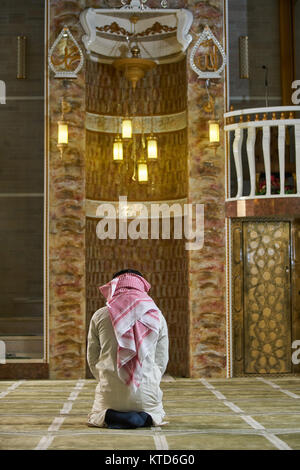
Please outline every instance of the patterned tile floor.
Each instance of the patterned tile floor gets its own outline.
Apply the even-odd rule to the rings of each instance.
[[[93,402],[96,382],[92,380],[64,381],[0,381],[0,449],[65,449],[154,450],[241,449],[262,449],[281,450],[300,449],[300,377],[272,378],[268,379],[254,378],[220,379],[185,379],[166,376],[163,380],[164,403],[168,424],[162,427],[139,430],[111,430],[104,428],[91,428],[86,425],[86,419]]]

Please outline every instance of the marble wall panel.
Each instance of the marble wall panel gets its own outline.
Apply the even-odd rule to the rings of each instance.
[[[221,130],[221,145],[216,152],[208,146],[208,121],[212,116],[205,112],[203,106],[206,102],[207,98],[204,80],[198,80],[192,69],[188,66],[188,116],[189,174],[189,202],[204,204],[204,246],[201,251],[189,251],[189,273],[190,347],[190,374],[194,377],[222,377],[226,375],[226,350],[225,331],[226,323],[225,244],[224,180],[225,171],[225,160],[223,140],[223,135]],[[189,49],[190,53],[197,35],[207,23],[219,41],[223,44],[223,0],[208,0],[196,2],[188,2],[187,6],[192,12],[194,16],[194,21],[191,29],[193,37],[193,41]],[[213,80],[214,85],[209,89],[215,100],[215,113],[221,124],[221,129],[223,125],[224,95],[224,78],[217,80]]]

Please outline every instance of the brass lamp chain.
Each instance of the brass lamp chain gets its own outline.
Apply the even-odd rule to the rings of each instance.
[[[132,150],[132,156],[134,164],[134,170],[132,178],[133,181],[136,181],[136,164],[137,166],[136,157],[136,141],[135,136],[133,133]]]
[[[143,116],[141,119],[141,127],[142,125],[141,134],[142,149],[143,157],[144,155],[144,150],[146,146],[144,132],[144,125]]]
[[[69,113],[71,109],[71,105],[63,98],[62,97],[61,104],[61,120],[64,121],[65,115],[65,113]]]
[[[213,118],[214,120],[215,113],[215,109],[214,111],[215,105],[215,104],[214,100],[209,91],[209,90],[211,83],[210,79],[208,79],[205,81],[205,85],[207,94],[207,105],[206,103],[203,107],[205,112],[209,113],[213,113]]]

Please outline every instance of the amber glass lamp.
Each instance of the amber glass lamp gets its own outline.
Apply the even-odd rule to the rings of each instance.
[[[67,122],[63,121],[58,121],[58,145],[67,145],[68,143],[68,126]]]
[[[123,160],[123,145],[122,140],[118,134],[114,140],[113,147],[113,158],[114,162],[122,162]]]
[[[132,120],[128,118],[124,119],[123,118],[122,125],[122,138],[127,139],[131,139],[132,137]]]
[[[209,123],[209,138],[210,146],[215,148],[219,146],[220,144],[220,128],[219,121],[217,120],[210,120]]]
[[[147,155],[148,159],[152,161],[156,161],[158,157],[158,153],[157,138],[151,134],[147,139]]]
[[[148,167],[147,162],[143,159],[142,159],[137,162],[137,163],[138,182],[141,184],[147,184],[148,182]]]
[[[67,113],[70,112],[71,108],[70,104],[62,99],[61,105],[61,109],[62,111],[60,120],[57,122],[58,126],[58,135],[57,146],[59,149],[62,157],[64,149],[67,147],[69,138],[68,122],[66,121],[64,116],[66,112]]]

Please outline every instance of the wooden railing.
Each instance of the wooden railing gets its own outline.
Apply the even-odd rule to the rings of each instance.
[[[245,109],[224,113],[225,125],[224,129],[227,133],[228,151],[229,155],[227,173],[229,190],[226,200],[278,197],[300,197],[300,117],[300,106],[292,106],[290,107],[277,107]],[[286,161],[287,143],[290,149],[290,136],[294,139],[293,152],[293,166],[294,186],[292,194],[287,192],[285,184],[287,166]],[[257,178],[258,172],[256,167],[261,154],[265,187],[264,194],[259,191]],[[249,167],[250,183],[250,192],[245,195],[245,167],[245,156],[245,152]],[[278,189],[275,195],[272,185],[274,175],[273,168],[276,166],[279,177]],[[234,196],[230,190],[232,180],[233,170],[231,166],[234,161],[236,176],[236,193]],[[276,150],[274,152],[274,135],[275,137]],[[260,141],[258,146],[258,133]],[[277,161],[275,163],[275,152]]]

